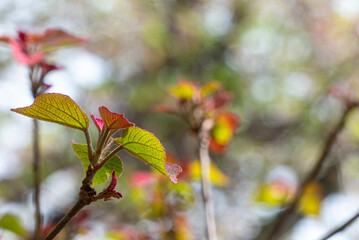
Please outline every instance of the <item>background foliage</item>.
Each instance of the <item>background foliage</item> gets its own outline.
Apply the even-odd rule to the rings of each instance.
[[[260,0],[154,0],[150,1],[132,0],[87,1],[83,0],[35,1],[3,0],[0,4],[0,34],[13,36],[16,30],[41,31],[49,27],[59,27],[90,40],[83,48],[61,50],[50,57],[55,61],[64,65],[64,69],[50,74],[48,78],[53,86],[51,91],[71,95],[86,113],[97,112],[97,106],[105,105],[114,112],[125,113],[127,118],[138,126],[153,132],[182,165],[196,156],[196,140],[179,118],[150,111],[153,105],[173,101],[167,91],[181,78],[198,81],[202,84],[217,79],[234,94],[232,110],[241,116],[242,124],[226,154],[212,156],[214,162],[229,180],[214,187],[214,199],[220,239],[253,239],[277,213],[279,204],[289,199],[300,179],[308,172],[321,149],[323,141],[343,110],[341,102],[327,94],[332,85],[348,87],[356,97],[359,86],[357,79],[359,74],[357,66],[359,58],[358,29],[359,4],[353,0],[310,1]],[[199,183],[184,177],[177,186],[164,182],[156,175],[145,176],[145,189],[135,181],[131,171],[140,170],[151,171],[129,155],[123,155],[125,173],[119,180],[119,189],[124,196],[122,200],[101,205],[93,204],[79,217],[78,222],[61,235],[65,239],[127,239],[173,239],[173,231],[181,239],[200,239],[204,231],[202,207],[199,198]],[[0,230],[3,239],[16,239],[25,233],[18,225],[23,225],[25,229],[32,229],[31,165],[30,158],[31,121],[10,112],[10,108],[30,105],[32,101],[27,79],[27,68],[14,62],[9,48],[5,44],[0,46],[0,215],[17,222],[11,215],[20,218],[13,231]],[[287,239],[315,239],[349,217],[359,206],[358,183],[359,161],[357,145],[359,140],[358,112],[354,112],[350,117],[331,154],[329,162],[319,184],[307,190],[308,194],[301,204],[303,214],[288,235]],[[42,164],[44,181],[42,199],[45,222],[51,225],[52,221],[62,215],[75,199],[83,172],[81,163],[71,150],[71,139],[84,144],[82,136],[73,130],[42,122],[41,127]],[[354,239],[359,236],[358,225],[354,225],[341,235],[341,239]]]

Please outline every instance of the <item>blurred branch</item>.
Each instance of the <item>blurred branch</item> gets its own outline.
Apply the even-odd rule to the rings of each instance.
[[[33,239],[35,240],[39,240],[41,236],[42,228],[42,219],[40,205],[41,178],[40,159],[39,133],[39,124],[38,120],[34,119],[33,122],[33,174],[34,194],[35,216],[35,229]],[[39,86],[40,88],[39,82],[40,80],[37,73],[40,68],[31,66],[29,68],[30,70],[29,77],[31,84],[31,89],[34,100],[38,95]]]
[[[286,207],[282,214],[279,215],[275,221],[274,226],[266,239],[271,240],[277,239],[283,232],[285,224],[295,211],[299,201],[303,194],[303,191],[308,184],[314,181],[316,181],[319,174],[322,168],[326,158],[330,152],[331,149],[338,135],[341,131],[343,129],[346,118],[351,111],[358,106],[358,102],[353,103],[348,103],[345,110],[342,115],[338,124],[337,125],[328,136],[325,142],[325,144],[321,154],[316,162],[314,167],[304,180],[300,186],[295,196],[293,201]]]
[[[199,136],[200,149],[199,150],[199,155],[201,166],[201,173],[202,193],[203,201],[205,209],[206,220],[207,226],[207,239],[212,240],[217,240],[216,226],[214,212],[212,193],[211,189],[210,176],[210,168],[209,145],[209,132],[213,125],[213,120],[209,119],[203,121],[200,131]]]
[[[320,239],[320,240],[324,240],[328,239],[338,233],[344,230],[354,222],[359,216],[359,210],[355,215],[343,224],[332,231],[326,235],[324,235],[326,236]]]
[[[42,226],[42,218],[40,208],[40,199],[41,177],[41,173],[39,165],[40,165],[40,157],[39,136],[39,127],[38,120],[34,119],[33,122],[33,169],[34,188],[34,193],[35,215],[35,228],[34,239],[36,240],[40,239],[41,230]]]

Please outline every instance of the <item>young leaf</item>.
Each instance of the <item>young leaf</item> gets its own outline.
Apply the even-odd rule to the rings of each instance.
[[[132,155],[145,162],[149,164],[163,174],[169,176],[173,183],[177,183],[176,177],[180,172],[180,167],[176,165],[176,167],[171,164],[166,167],[165,162],[166,157],[165,150],[159,140],[151,133],[147,131],[137,127],[130,127],[123,131],[121,138],[115,139],[115,142],[120,145],[128,152]]]
[[[26,231],[24,227],[22,225],[19,218],[13,215],[9,214],[5,214],[0,220],[0,228],[5,229],[14,233],[21,236],[25,236],[26,235]]]
[[[113,170],[116,170],[116,177],[119,177],[123,171],[122,162],[119,157],[115,155],[100,169],[97,172],[94,178],[93,182],[93,186],[101,184],[109,180],[109,175],[110,177],[113,172]],[[78,144],[74,143],[73,142],[72,147],[78,157],[81,161],[85,170],[86,172],[90,163],[88,156],[88,152],[87,145],[85,144]]]
[[[86,130],[89,126],[89,120],[87,116],[79,107],[69,96],[56,93],[49,93],[45,94],[42,94],[37,97],[36,98],[33,104],[27,107],[12,109],[10,110],[35,119],[51,122],[57,123],[68,127],[82,130]]]
[[[99,108],[99,112],[101,116],[102,119],[106,125],[108,129],[122,129],[134,126],[134,124],[129,122],[123,115],[124,114],[120,114],[114,113],[108,110],[106,107],[103,106]]]

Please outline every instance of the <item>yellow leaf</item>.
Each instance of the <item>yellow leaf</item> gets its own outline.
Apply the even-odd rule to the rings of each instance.
[[[220,82],[216,81],[210,81],[210,82],[204,85],[201,90],[201,96],[204,97],[209,95],[215,92],[221,88],[222,87]]]
[[[42,94],[37,97],[32,105],[22,108],[12,109],[10,110],[26,116],[32,118],[45,121],[57,123],[68,127],[82,130],[86,130],[89,126],[89,120],[87,116],[73,100],[69,96],[61,94],[55,93],[45,93],[47,94]]]
[[[229,183],[229,179],[226,175],[222,173],[218,167],[213,163],[211,161],[210,170],[210,179],[212,183],[218,186],[225,186]],[[201,168],[200,163],[198,160],[190,163],[189,168],[190,173],[193,179],[196,180],[200,180],[201,178]]]
[[[317,215],[320,213],[322,197],[321,194],[321,188],[319,184],[315,182],[311,183],[304,189],[303,194],[299,202],[299,208],[302,213],[306,215]]]
[[[193,98],[196,92],[197,88],[197,86],[192,82],[191,82],[184,80],[180,80],[178,83],[178,85],[174,86],[170,91],[174,96],[179,98],[189,100]]]

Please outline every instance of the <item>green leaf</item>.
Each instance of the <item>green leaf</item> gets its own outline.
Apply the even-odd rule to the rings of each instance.
[[[116,143],[120,145],[128,152],[132,155],[150,165],[155,168],[162,173],[166,175],[165,166],[165,151],[162,145],[158,139],[151,133],[147,131],[137,127],[130,127],[123,131],[121,139],[115,139]]]
[[[0,220],[0,228],[5,229],[14,233],[21,236],[25,236],[26,235],[26,231],[22,225],[18,217],[11,214],[5,214]]]
[[[115,155],[100,169],[97,172],[94,177],[93,184],[93,186],[101,184],[109,180],[110,177],[114,169],[115,171],[116,169],[116,177],[120,176],[123,170],[122,162],[119,157]],[[88,152],[87,145],[85,144],[78,144],[74,143],[73,142],[72,147],[78,157],[81,161],[83,165],[85,172],[86,172],[90,163],[88,156]]]
[[[49,93],[45,94],[42,94],[37,97],[32,105],[22,108],[12,109],[10,110],[28,117],[40,120],[57,123],[68,127],[82,130],[86,130],[89,126],[89,121],[88,117],[79,107],[69,96],[56,93]]]
[[[177,165],[173,164],[166,164],[165,162],[166,156],[165,149],[157,138],[151,133],[147,131],[137,127],[130,127],[123,131],[121,138],[114,139],[118,145],[122,145],[123,149],[124,149],[132,155],[150,165],[159,171],[163,174],[170,177],[171,181],[175,183],[177,182],[176,176],[181,172],[181,168]]]

